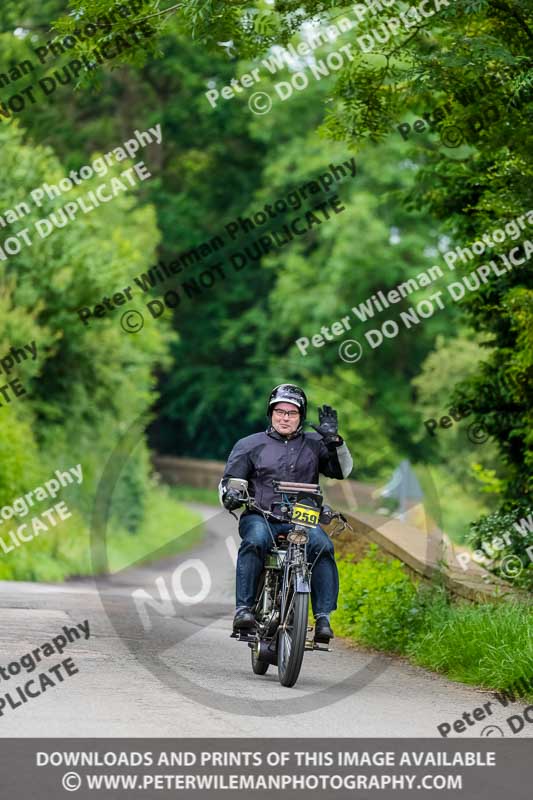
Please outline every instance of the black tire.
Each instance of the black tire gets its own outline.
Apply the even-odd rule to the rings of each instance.
[[[263,675],[268,671],[269,663],[259,659],[257,656],[258,643],[251,648],[251,663],[253,672],[258,675]],[[254,607],[254,614],[257,620],[257,610],[260,605],[265,581],[265,570],[263,570],[259,578],[256,600]]]
[[[263,675],[268,671],[269,663],[259,659],[257,656],[257,651],[255,646],[251,648],[251,660],[253,672],[258,675]]]
[[[309,594],[295,591],[291,586],[291,596],[289,600],[291,607],[286,624],[286,630],[279,629],[278,650],[278,674],[280,683],[284,686],[293,687],[298,678],[303,660],[307,631]]]

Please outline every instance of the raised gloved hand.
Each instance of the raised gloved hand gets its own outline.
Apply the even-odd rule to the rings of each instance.
[[[344,442],[338,433],[338,425],[337,412],[330,406],[325,405],[318,409],[319,419],[319,426],[311,425],[314,429],[323,439],[326,446],[338,446]]]
[[[240,507],[244,502],[241,496],[239,491],[235,489],[228,489],[223,496],[222,502],[225,508],[230,511],[234,510]]]

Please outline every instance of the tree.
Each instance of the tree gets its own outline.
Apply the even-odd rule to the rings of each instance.
[[[128,18],[116,20],[112,31],[101,30],[64,56],[92,58],[110,37],[126,34],[126,28],[147,16],[154,32],[146,41],[161,60],[146,61],[141,48],[125,51],[85,77],[100,78],[106,95],[71,92],[34,119],[21,117],[39,139],[52,142],[71,168],[84,163],[84,141],[98,148],[142,125],[162,121],[166,138],[161,181],[149,187],[146,199],[156,202],[162,238],[159,257],[168,258],[209,238],[234,217],[252,212],[273,197],[281,196],[335,158],[356,153],[358,180],[339,189],[348,210],[301,240],[266,255],[191,302],[184,297],[172,320],[181,337],[173,350],[176,367],[162,381],[161,419],[153,434],[158,446],[198,455],[225,456],[237,430],[250,433],[263,419],[263,398],[271,383],[290,375],[328,385],[330,374],[341,375],[337,346],[310,351],[305,361],[294,348],[294,339],[318,330],[379,290],[388,289],[441,259],[446,248],[468,245],[520,215],[530,204],[529,132],[524,105],[530,83],[527,47],[531,37],[531,13],[524,1],[468,0],[462,4],[439,2],[436,14],[364,52],[359,40],[409,7],[404,3],[365,15],[342,40],[351,42],[352,59],[328,81],[317,82],[264,117],[251,117],[244,94],[210,108],[203,97],[209,83],[221,87],[252,67],[271,46],[309,37],[309,22],[323,27],[333,18],[358,16],[350,7],[313,2],[298,5],[277,2],[271,25],[257,24],[259,14],[271,11],[265,4],[252,11],[243,1],[223,4],[202,1],[165,9],[150,1]],[[417,439],[422,420],[412,383],[438,335],[453,336],[461,313],[479,337],[487,355],[455,396],[470,401],[498,443],[504,462],[501,485],[507,502],[527,491],[531,414],[522,378],[530,376],[531,281],[524,266],[490,280],[461,304],[435,315],[415,330],[404,330],[353,366],[362,400],[356,403],[357,424],[366,419],[369,432],[382,425],[384,461],[378,467],[370,450],[363,457],[363,469],[381,469],[396,453],[430,461],[435,455]],[[110,11],[104,0],[71,1],[69,17],[57,21],[58,40],[81,23]],[[435,137],[439,132],[444,144],[458,128],[468,143],[457,149],[441,147]],[[275,80],[290,80],[295,64],[260,86],[271,92]],[[412,114],[430,124],[430,130],[415,136]],[[456,269],[457,280],[482,262],[474,258]],[[295,119],[305,128],[319,128],[324,140],[296,131]],[[408,118],[411,132],[406,143],[395,128]],[[310,58],[319,60],[338,43],[315,48]],[[361,338],[368,328],[353,319],[353,337]],[[240,61],[231,60],[222,45],[231,41]],[[239,249],[254,242],[254,234],[239,241]],[[490,246],[483,257],[495,257],[497,249]]]
[[[366,141],[383,141],[408,110],[420,117],[429,108],[440,110],[439,114],[428,114],[433,126],[443,134],[443,142],[450,141],[443,129],[460,129],[468,143],[460,159],[431,142],[416,157],[422,164],[409,199],[410,206],[425,209],[448,230],[453,244],[463,246],[482,239],[484,234],[516,218],[531,206],[530,127],[524,105],[531,87],[529,46],[533,37],[531,5],[524,0],[468,0],[460,4],[443,1],[435,4],[436,14],[400,32],[384,46],[373,42],[370,53],[355,47],[355,56],[339,75],[334,96],[329,101],[322,130],[325,136],[361,147]],[[518,497],[526,497],[531,487],[530,429],[531,413],[523,382],[517,382],[511,393],[501,390],[512,375],[531,376],[531,349],[527,350],[531,325],[531,272],[526,265],[488,283],[462,305],[473,328],[482,334],[491,354],[484,367],[461,388],[461,396],[472,403],[498,444],[505,465],[504,500],[512,505]],[[194,3],[180,10],[180,19],[189,23],[192,36],[214,47],[217,40],[230,39],[248,56],[261,53],[273,43],[273,38],[249,30],[239,2],[215,11],[211,3]],[[327,17],[322,4],[314,1],[301,3],[296,13],[282,2],[276,6],[282,17],[276,40],[283,45],[304,22]],[[370,35],[378,20],[369,13],[357,27],[358,36]],[[378,17],[381,24],[397,16],[396,8],[383,8]],[[493,243],[484,256],[495,256],[499,249]],[[331,6],[329,12],[340,13],[344,6]],[[493,410],[487,415],[487,395]],[[467,270],[482,263],[474,259]]]
[[[54,229],[45,239],[39,239],[34,225],[64,204],[65,198],[45,199],[39,209],[32,203],[31,213],[8,228],[12,236],[25,227],[33,243],[0,263],[0,282],[3,288],[0,324],[0,354],[34,341],[37,357],[23,362],[16,370],[28,395],[0,410],[0,421],[4,458],[9,458],[11,479],[1,485],[0,506],[11,501],[16,491],[29,490],[56,468],[71,466],[73,459],[83,458],[86,479],[77,499],[81,509],[90,514],[92,497],[112,441],[117,441],[126,424],[148,410],[157,396],[152,363],[168,364],[167,349],[172,336],[164,324],[148,327],[134,338],[123,331],[115,314],[83,324],[76,310],[94,304],[128,284],[132,272],[141,271],[149,260],[158,240],[154,214],[150,206],[138,207],[131,191],[77,218],[73,224]],[[51,150],[25,141],[25,132],[14,123],[0,128],[1,161],[0,186],[6,208],[13,208],[44,182],[54,185],[67,175]],[[148,469],[147,449],[142,444],[126,470],[122,486],[122,504],[116,507],[124,522],[133,524],[141,516]],[[103,180],[96,175],[70,191],[67,199],[82,197]],[[108,175],[117,175],[125,164],[112,166]],[[15,438],[11,428],[20,424],[20,432]],[[15,163],[17,182],[11,180]]]

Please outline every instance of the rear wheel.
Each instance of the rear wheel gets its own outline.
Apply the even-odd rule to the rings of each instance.
[[[303,659],[307,632],[308,612],[308,592],[294,592],[294,586],[291,586],[287,600],[287,608],[282,625],[280,624],[278,644],[279,651],[278,660],[278,672],[280,683],[284,686],[291,687],[297,682]]]
[[[264,593],[267,589],[267,574],[264,569],[259,579],[256,602],[254,608],[254,614],[259,622],[259,616],[265,612],[264,606],[269,607],[268,596],[265,601]],[[253,672],[258,675],[264,675],[267,671],[269,666],[269,662],[264,661],[259,658],[260,644],[259,638],[251,648],[251,662]]]

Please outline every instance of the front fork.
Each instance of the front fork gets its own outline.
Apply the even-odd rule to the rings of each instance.
[[[307,562],[306,545],[298,545],[290,543],[287,555],[284,576],[284,589],[290,587],[291,570],[294,574],[296,579],[296,592],[305,592],[309,594],[311,590],[311,573]]]
[[[287,553],[285,564],[282,587],[281,610],[281,617],[282,623],[279,630],[285,629],[290,610],[290,604],[295,593],[301,593],[310,594],[311,590],[311,575],[307,561],[305,545],[298,545],[290,543]],[[294,586],[294,592],[290,590]]]

